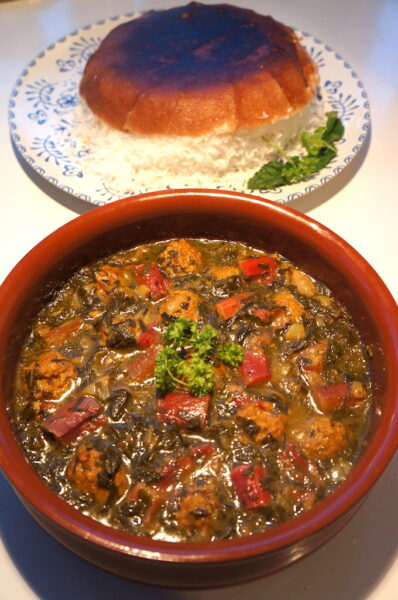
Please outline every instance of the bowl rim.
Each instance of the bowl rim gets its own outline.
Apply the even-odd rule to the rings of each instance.
[[[135,535],[108,527],[82,514],[51,491],[24,457],[22,450],[13,436],[10,424],[0,428],[0,466],[17,493],[33,510],[45,516],[50,522],[83,540],[120,554],[159,561],[200,563],[234,561],[281,550],[304,538],[310,537],[340,518],[361,501],[380,476],[392,458],[398,445],[398,307],[387,287],[373,268],[355,249],[336,233],[310,217],[291,208],[268,200],[237,192],[210,190],[203,188],[150,192],[130,197],[99,207],[76,217],[51,233],[31,249],[15,266],[0,287],[0,337],[7,328],[8,316],[13,313],[12,303],[23,298],[23,290],[15,291],[16,283],[27,279],[27,285],[35,279],[34,273],[29,273],[29,265],[33,262],[43,260],[46,265],[55,264],[66,250],[88,235],[95,237],[128,218],[136,220],[153,216],[180,213],[210,213],[224,212],[239,216],[243,207],[246,216],[255,218],[260,214],[272,222],[283,223],[284,228],[304,240],[323,256],[344,262],[346,270],[353,269],[355,273],[350,273],[354,287],[361,289],[368,301],[375,306],[379,303],[384,307],[378,324],[387,348],[388,367],[386,396],[390,398],[375,434],[347,479],[330,496],[320,501],[309,511],[287,522],[260,533],[245,537],[213,542],[166,542]],[[0,398],[5,405],[6,399]]]

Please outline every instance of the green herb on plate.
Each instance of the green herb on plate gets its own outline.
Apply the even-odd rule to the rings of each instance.
[[[287,156],[285,152],[276,145],[268,141],[268,143],[276,149],[284,160],[273,160],[264,165],[251,177],[247,184],[249,189],[271,189],[304,181],[327,165],[337,154],[335,143],[344,136],[344,127],[336,112],[328,112],[326,125],[319,127],[313,132],[305,132],[301,134],[301,142],[307,153],[302,156]]]

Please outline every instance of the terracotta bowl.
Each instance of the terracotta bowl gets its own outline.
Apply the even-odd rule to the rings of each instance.
[[[48,532],[69,549],[98,566],[124,577],[153,584],[181,587],[207,587],[233,584],[271,573],[288,565],[319,547],[346,524],[388,464],[398,445],[398,317],[396,303],[376,273],[356,251],[331,231],[307,217],[283,206],[242,194],[205,190],[187,190],[152,193],[125,199],[93,210],[75,219],[48,236],[23,258],[4,282],[0,290],[0,463],[3,471],[27,509]],[[266,532],[243,538],[209,543],[178,543],[155,541],[111,529],[84,516],[64,502],[45,485],[25,459],[14,437],[9,421],[16,360],[30,320],[51,292],[76,269],[111,252],[145,242],[179,236],[240,240],[267,250],[278,251],[328,286],[349,309],[356,324],[373,353],[371,364],[374,389],[374,407],[369,435],[362,456],[347,480],[332,494],[300,517]]]

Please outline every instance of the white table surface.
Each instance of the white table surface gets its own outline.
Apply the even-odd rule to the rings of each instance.
[[[232,588],[209,591],[176,591],[135,584],[103,572],[79,559],[50,538],[32,519],[21,505],[4,477],[0,473],[0,600],[52,600],[87,599],[220,600],[227,595],[232,600],[240,598],[283,600],[398,600],[398,461],[396,456],[356,515],[344,529],[320,550],[284,571],[261,580]],[[291,206],[313,217],[339,234],[360,252],[376,270],[398,300],[397,255],[398,197],[396,181],[398,165],[398,0],[300,0],[240,0],[239,4],[271,15],[285,23],[311,33],[340,52],[359,74],[369,95],[372,124],[371,136],[358,156],[340,175],[319,190],[293,202]],[[16,154],[10,141],[7,119],[7,106],[10,92],[21,71],[34,56],[57,39],[80,27],[108,16],[153,8],[170,7],[184,2],[154,0],[0,0],[0,282],[20,258],[45,236],[69,220],[93,207],[56,189],[29,170]]]

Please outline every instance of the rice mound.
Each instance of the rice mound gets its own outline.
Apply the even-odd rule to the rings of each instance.
[[[86,177],[93,176],[102,181],[108,188],[121,195],[126,195],[156,189],[194,187],[215,187],[248,191],[247,181],[264,163],[281,157],[272,144],[276,144],[288,155],[300,154],[303,150],[299,135],[304,131],[310,131],[325,123],[325,109],[321,100],[314,97],[306,107],[293,116],[255,129],[241,129],[231,133],[205,135],[197,137],[159,136],[125,133],[115,129],[96,117],[81,99],[75,110],[73,136],[76,149],[76,161]]]

